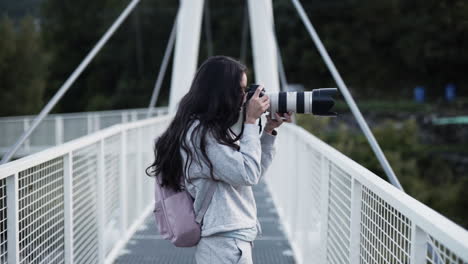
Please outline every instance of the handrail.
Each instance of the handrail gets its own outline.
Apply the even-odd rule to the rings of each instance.
[[[20,157],[34,153],[39,151],[83,136],[118,123],[125,123],[142,119],[147,118],[147,108],[132,109],[74,113],[50,114],[44,118],[42,123],[31,135],[17,152],[15,156]],[[9,147],[14,144],[17,136],[27,130],[29,125],[35,116],[14,116],[12,117],[0,117],[0,133],[2,136],[0,139],[0,155],[5,154]],[[159,107],[154,109],[153,114],[160,115],[167,114],[167,107]]]
[[[117,134],[123,130],[128,130],[158,122],[166,121],[171,119],[172,115],[163,115],[165,116],[160,116],[122,124],[118,124],[79,138],[63,144],[59,146],[52,147],[47,149],[8,163],[0,165],[0,179],[2,179],[12,175],[14,169],[18,169],[18,167],[29,167],[34,166],[47,160],[53,159],[66,153],[77,149],[81,146],[84,146],[92,144],[107,137]]]
[[[369,260],[370,256],[392,258],[392,263],[444,263],[447,256],[461,263],[468,262],[468,232],[448,219],[401,191],[298,126],[287,124],[279,128],[276,159],[264,176],[298,263],[307,263],[312,259],[320,263],[336,263],[335,258],[344,263],[374,263],[380,260]],[[149,164],[153,155],[151,147],[145,143],[164,131],[172,117],[168,115],[113,126],[83,137],[0,166],[0,188],[6,188],[7,204],[0,204],[0,210],[7,210],[8,256],[12,263],[20,263],[28,247],[33,247],[35,239],[29,239],[27,244],[19,244],[17,234],[37,218],[23,209],[30,204],[21,202],[36,188],[63,183],[57,179],[63,179],[64,212],[60,214],[60,219],[41,217],[41,226],[49,227],[61,221],[67,223],[64,228],[66,239],[46,237],[44,243],[50,245],[63,243],[67,260],[79,258],[83,252],[71,250],[84,244],[79,238],[89,233],[91,229],[71,228],[80,223],[79,212],[70,213],[74,201],[81,201],[74,195],[90,195],[101,202],[91,204],[100,220],[95,223],[98,229],[91,244],[105,262],[110,263],[151,209],[153,188],[144,173],[145,164]],[[39,239],[40,230],[28,230],[33,238]],[[94,190],[113,183],[118,186],[99,191]],[[105,197],[115,202],[118,207],[103,203]],[[36,207],[47,209],[50,205],[37,203]],[[123,235],[113,240],[116,229]],[[95,177],[104,182],[96,186]],[[40,176],[41,185],[37,185],[35,179]],[[41,200],[45,203],[50,200],[63,201],[58,199]],[[87,185],[82,184],[82,180],[89,181]],[[52,194],[43,192],[43,197]],[[132,196],[142,194],[138,199]],[[368,244],[369,239],[376,245]],[[43,252],[53,252],[42,248]],[[436,255],[440,249],[443,254]],[[88,186],[89,190],[79,186]],[[19,215],[19,210],[25,213]]]
[[[277,156],[265,176],[272,196],[295,253],[298,263],[309,263],[312,258],[319,263],[336,263],[333,258],[344,258],[338,263],[382,263],[386,260],[392,263],[447,263],[447,258],[456,263],[468,263],[468,231],[464,229],[432,209],[398,189],[300,127],[287,123],[279,129],[277,143]],[[349,234],[338,235],[339,230],[350,230]],[[388,258],[369,260],[370,256]],[[391,257],[398,247],[401,253]],[[372,240],[375,245],[368,244],[368,240]]]
[[[107,110],[97,111],[85,111],[81,112],[61,113],[56,113],[48,114],[45,119],[49,118],[58,117],[66,118],[81,117],[85,115],[97,115],[101,116],[114,115],[117,113],[133,112],[134,111],[138,112],[138,114],[142,114],[147,112],[148,108],[130,108],[128,109]],[[7,122],[26,119],[32,119],[37,115],[17,115],[15,116],[4,116],[0,117],[0,127],[2,122]],[[167,114],[168,107],[157,107],[153,109],[157,112],[162,112],[165,114]]]
[[[0,260],[10,263],[49,263],[58,258],[68,263],[78,262],[112,263],[118,255],[132,235],[144,221],[153,208],[153,179],[145,175],[145,170],[153,156],[152,147],[145,143],[164,130],[172,117],[167,115],[113,126],[69,142],[5,164],[0,165],[0,208],[6,229],[0,230],[1,237],[7,237],[7,241],[1,241]]]

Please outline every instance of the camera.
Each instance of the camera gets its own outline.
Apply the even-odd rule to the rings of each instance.
[[[336,116],[338,113],[330,111],[335,103],[333,97],[337,92],[337,88],[327,88],[313,89],[312,91],[300,92],[288,92],[266,93],[265,88],[263,88],[259,95],[260,98],[266,94],[270,99],[270,107],[268,110],[274,119],[273,113],[277,112],[281,115],[290,111],[298,113],[310,114],[322,116]],[[257,84],[251,84],[246,91],[247,95],[247,102],[252,97],[259,85]]]

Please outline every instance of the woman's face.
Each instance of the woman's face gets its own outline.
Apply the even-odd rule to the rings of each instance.
[[[243,95],[243,102],[244,104],[246,100],[245,91],[246,93],[247,83],[247,77],[245,73],[243,73],[242,76],[240,84],[242,92],[241,90],[241,92]]]

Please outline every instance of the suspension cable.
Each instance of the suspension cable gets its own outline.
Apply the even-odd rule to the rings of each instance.
[[[326,64],[333,77],[351,110],[357,121],[361,129],[365,135],[372,149],[377,157],[389,180],[394,186],[401,190],[404,190],[376,140],[356,104],[347,87],[325,48],[322,42],[313,26],[299,1],[297,0],[292,0],[293,3],[300,17],[316,46],[322,58]]]
[[[132,0],[99,41],[88,54],[66,81],[33,121],[32,125],[21,136],[13,146],[7,152],[0,162],[1,165],[8,162],[18,150],[25,140],[27,140],[32,133],[38,126],[67,91],[101,49],[118,28],[140,1],[141,0]]]
[[[167,67],[168,63],[174,47],[176,35],[177,22],[178,18],[179,15],[177,14],[175,19],[173,25],[168,43],[167,44],[165,52],[158,76],[154,87],[153,92],[148,109],[147,114],[147,118],[151,117],[152,113],[157,101],[162,83],[163,82]]]

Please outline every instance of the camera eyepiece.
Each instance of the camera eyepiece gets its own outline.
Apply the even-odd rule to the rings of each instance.
[[[247,101],[250,100],[253,95],[257,89],[260,85],[256,84],[251,84],[247,89],[246,94],[247,92],[247,97],[246,99]],[[265,88],[263,88],[259,95],[259,97],[263,97],[261,96],[265,95]]]

